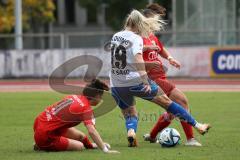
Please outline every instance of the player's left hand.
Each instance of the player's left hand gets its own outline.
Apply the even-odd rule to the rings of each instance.
[[[93,149],[97,149],[98,147],[96,143],[92,143]]]
[[[181,66],[180,62],[179,62],[173,58],[171,58],[170,60],[169,58],[169,63],[173,66],[179,69],[180,69]]]
[[[111,145],[108,143],[104,142],[104,145],[109,149],[111,149]],[[98,147],[96,143],[92,143],[93,149],[97,149]]]

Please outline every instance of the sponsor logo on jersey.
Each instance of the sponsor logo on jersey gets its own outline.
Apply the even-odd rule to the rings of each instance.
[[[158,55],[156,51],[151,51],[153,52],[149,52],[148,54],[148,58],[151,62],[151,60],[155,60],[158,59]]]

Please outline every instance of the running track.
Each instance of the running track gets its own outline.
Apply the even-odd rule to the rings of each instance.
[[[192,80],[186,79],[171,79],[172,82],[176,84],[177,87],[183,91],[187,91],[208,92],[240,92],[240,79],[213,79],[215,80],[209,79],[190,79]],[[0,80],[0,92],[38,92],[49,91],[53,91],[49,85],[47,80]],[[73,85],[77,85],[80,86],[84,84],[83,82],[79,82],[76,80],[71,80],[66,83]]]

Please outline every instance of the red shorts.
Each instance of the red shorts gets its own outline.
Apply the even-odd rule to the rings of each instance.
[[[39,125],[38,119],[36,119],[34,125],[34,139],[36,144],[39,148],[40,150],[51,151],[66,151],[69,143],[68,139],[65,137],[64,137],[66,133],[67,129],[62,130],[55,132],[50,131],[46,131],[42,125],[40,123]]]
[[[167,96],[170,96],[171,93],[174,88],[176,88],[175,84],[172,83],[166,79],[158,78],[152,80],[155,81],[157,84],[164,92]]]

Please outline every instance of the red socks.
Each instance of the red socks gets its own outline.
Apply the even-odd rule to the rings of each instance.
[[[152,129],[150,133],[150,137],[153,139],[155,139],[158,133],[164,129],[165,128],[169,126],[172,120],[171,115],[168,113],[166,112],[160,116],[157,122]],[[194,137],[193,134],[193,130],[191,125],[184,121],[181,121],[182,126],[185,133],[186,137],[188,140]]]
[[[93,149],[93,146],[91,142],[86,135],[82,140],[83,141],[81,141],[86,149]]]
[[[181,121],[181,124],[185,133],[187,140],[188,140],[195,137],[193,135],[193,130],[191,125],[184,121]]]
[[[171,121],[171,120],[168,113],[166,112],[160,116],[157,122],[152,129],[150,133],[150,137],[153,139],[155,139],[158,133],[165,128],[170,125]]]

